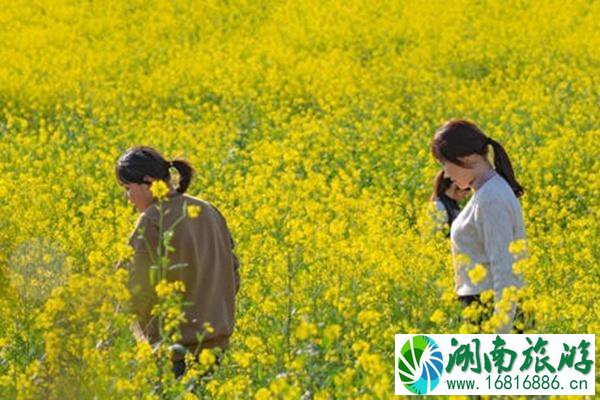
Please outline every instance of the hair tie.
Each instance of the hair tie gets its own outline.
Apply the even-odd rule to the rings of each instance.
[[[491,138],[487,137],[486,140],[486,145],[493,145],[493,140]]]
[[[496,168],[495,163],[495,153],[494,148],[492,144],[491,139],[488,139],[486,146],[487,147],[488,147],[486,155],[486,157],[488,161],[492,166],[494,169]]]

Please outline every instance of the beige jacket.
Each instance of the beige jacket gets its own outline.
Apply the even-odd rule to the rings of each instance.
[[[175,226],[172,239],[170,243],[174,249],[169,254],[169,265],[185,264],[185,266],[171,269],[167,273],[167,281],[181,280],[185,285],[185,300],[189,305],[183,306],[187,321],[181,325],[182,339],[180,343],[190,351],[197,353],[198,349],[218,347],[226,348],[234,328],[235,304],[235,297],[240,285],[239,270],[239,262],[233,251],[235,245],[225,220],[221,213],[209,203],[191,196],[175,192],[170,194],[162,203],[163,213],[163,231],[172,226],[182,215],[186,216]],[[156,293],[150,282],[150,265],[157,265],[156,257],[159,238],[159,203],[155,201],[139,218],[129,241],[134,250],[133,261],[130,265],[129,285],[132,293],[132,306],[139,319],[140,325],[146,337],[153,343],[160,340],[157,319],[151,316],[151,310],[156,301]],[[195,205],[201,208],[200,214],[194,219],[186,215],[186,209],[187,205]],[[207,321],[214,330],[209,333],[203,328]],[[198,343],[197,335],[205,333],[202,343]],[[173,360],[183,359],[183,355],[174,353]]]

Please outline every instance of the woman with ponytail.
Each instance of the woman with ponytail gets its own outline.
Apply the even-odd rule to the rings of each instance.
[[[172,235],[169,245],[173,248],[168,254],[169,264],[178,268],[169,268],[166,274],[167,281],[183,281],[185,288],[184,310],[187,321],[180,325],[181,339],[179,344],[197,356],[202,348],[227,348],[234,325],[235,296],[239,288],[239,262],[233,251],[234,243],[224,217],[212,204],[185,194],[190,184],[194,171],[190,164],[183,160],[167,160],[157,151],[150,147],[141,146],[128,149],[118,160],[115,171],[118,182],[125,188],[127,197],[140,213],[136,226],[128,241],[135,251],[129,267],[129,285],[132,295],[131,303],[144,336],[152,343],[158,342],[160,338],[157,320],[150,313],[156,302],[156,295],[150,274],[161,238],[160,233],[172,228]],[[175,376],[183,375],[185,368],[184,355],[176,351],[172,356]],[[178,173],[178,183],[174,180],[171,171]],[[159,187],[165,192],[155,197]],[[208,330],[205,324],[211,324]]]
[[[455,263],[455,289],[460,300],[466,306],[473,302],[486,303],[479,298],[482,292],[492,288],[494,295],[494,313],[497,317],[496,333],[507,333],[511,330],[517,309],[516,304],[509,302],[510,307],[504,308],[498,306],[504,290],[510,287],[521,288],[524,283],[521,278],[512,271],[514,257],[509,251],[509,244],[525,237],[523,217],[518,197],[523,195],[524,189],[517,181],[509,158],[502,145],[486,135],[473,123],[465,120],[450,120],[438,129],[433,138],[431,147],[434,157],[443,164],[445,174],[461,189],[472,189],[474,194],[453,222],[450,235]]]

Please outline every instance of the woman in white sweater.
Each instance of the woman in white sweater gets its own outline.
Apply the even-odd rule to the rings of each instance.
[[[494,313],[497,317],[496,333],[509,333],[512,327],[517,305],[511,302],[504,312],[498,306],[504,290],[510,287],[521,288],[524,283],[521,277],[513,272],[514,257],[509,251],[509,246],[512,242],[525,238],[524,223],[521,209],[518,199],[524,192],[523,187],[516,180],[510,160],[504,148],[496,141],[488,137],[473,123],[463,120],[453,120],[446,122],[435,134],[431,146],[434,157],[443,164],[445,172],[460,189],[471,188],[475,193],[453,222],[450,235],[455,266],[455,290],[460,300],[465,306],[474,301],[480,302],[480,293],[491,288],[494,293]]]

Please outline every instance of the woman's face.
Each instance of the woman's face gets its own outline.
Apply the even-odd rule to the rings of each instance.
[[[464,190],[469,189],[471,183],[475,177],[473,166],[476,164],[481,156],[477,154],[473,154],[465,157],[459,157],[459,160],[465,165],[464,167],[445,160],[442,162],[445,174],[445,176],[449,177],[458,188]]]
[[[149,206],[153,200],[152,192],[150,190],[150,185],[146,183],[122,183],[122,185],[125,189],[126,196],[131,203],[136,207],[139,212],[144,212]]]

